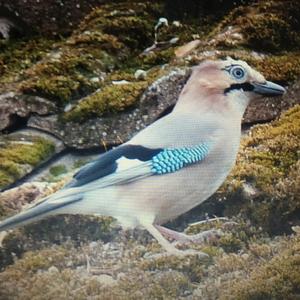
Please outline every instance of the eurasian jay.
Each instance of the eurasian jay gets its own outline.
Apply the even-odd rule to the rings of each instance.
[[[88,214],[112,216],[125,226],[135,227],[140,226],[148,230],[168,252],[178,254],[183,252],[170,243],[163,235],[183,236],[160,225],[186,212],[203,202],[214,193],[223,182],[234,165],[240,142],[242,117],[250,100],[261,95],[271,96],[284,94],[285,89],[279,85],[268,81],[260,74],[243,61],[227,58],[226,60],[206,61],[194,68],[191,76],[184,87],[172,112],[158,120],[138,133],[129,141],[105,153],[95,160],[82,167],[64,188],[47,197],[36,205],[0,223],[0,231],[9,229],[38,220],[50,215],[65,214]]]

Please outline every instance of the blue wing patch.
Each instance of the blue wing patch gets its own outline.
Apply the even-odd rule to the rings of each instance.
[[[209,152],[209,148],[208,144],[202,144],[192,147],[186,147],[174,149],[166,149],[161,152],[152,158],[151,163],[151,169],[152,173],[157,174],[164,174],[174,172],[179,170],[184,167],[202,160],[206,157]]]

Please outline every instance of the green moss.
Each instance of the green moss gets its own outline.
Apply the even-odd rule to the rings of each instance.
[[[287,176],[293,165],[294,167],[299,159],[300,129],[300,106],[298,105],[291,109],[278,120],[273,122],[269,125],[256,126],[256,127],[252,129],[250,136],[244,140],[242,148],[244,152],[242,159],[241,157],[242,168],[236,167],[241,171],[239,175],[246,179],[255,178],[256,186],[257,187],[263,190],[268,188],[268,184],[274,183],[279,179],[278,176],[281,178]],[[252,172],[248,172],[248,170],[253,168]]]
[[[217,238],[209,240],[205,246],[200,250],[208,253],[212,252],[213,256],[215,256],[221,253],[221,250],[226,253],[230,253],[233,252],[237,253],[248,245],[249,241],[263,236],[261,232],[256,228],[248,224],[242,219],[234,219],[229,221],[227,220],[219,220],[211,221],[190,226],[187,228],[186,233],[191,235],[200,233],[207,230],[220,230],[222,234]]]
[[[19,84],[19,88],[23,93],[38,94],[51,99],[61,105],[89,94],[100,87],[102,81],[93,81],[92,78],[98,78],[102,73],[110,70],[115,67],[117,63],[129,56],[133,55],[143,45],[148,44],[152,37],[153,26],[155,18],[150,14],[154,12],[149,2],[145,3],[139,3],[134,6],[130,3],[104,5],[96,9],[88,16],[83,20],[79,27],[65,43],[59,48],[54,50],[46,59],[27,70],[24,75],[24,80]],[[129,12],[128,6],[132,7]],[[129,47],[133,50],[129,52]]]
[[[112,226],[114,219],[111,217],[107,217],[76,215],[65,215],[63,216],[50,217],[35,224],[33,223],[26,226],[20,230],[22,236],[29,240],[37,241],[42,240],[48,243],[61,243],[67,240],[74,240],[76,245],[91,240],[97,240],[101,239],[105,241],[110,240],[115,232]]]
[[[241,42],[242,44],[258,50],[272,51],[276,51],[296,49],[300,49],[300,37],[298,27],[298,22],[300,15],[299,4],[292,0],[284,1],[277,1],[263,0],[265,1],[260,1],[253,5],[246,7],[242,6],[233,10],[224,20],[215,32],[221,32],[229,26],[236,26],[242,34],[244,38]]]
[[[80,121],[85,120],[89,118],[97,116],[101,116],[107,113],[113,113],[125,110],[127,108],[133,106],[137,102],[138,98],[141,94],[147,87],[147,82],[137,82],[139,83],[134,83],[118,85],[110,85],[105,87],[100,91],[93,94],[82,101],[71,111],[65,114],[64,118],[68,121]]]
[[[26,167],[24,168],[25,165],[35,166],[50,156],[54,151],[54,147],[53,143],[47,140],[40,138],[38,138],[30,144],[18,144],[11,142],[7,142],[4,146],[0,148],[0,187],[3,187],[21,177],[26,173]]]
[[[0,149],[0,157],[16,163],[23,164],[29,164],[35,166],[42,160],[48,157],[54,151],[54,147],[53,143],[47,140],[39,138],[34,142],[30,145],[24,144],[13,144],[11,143],[4,148]]]
[[[152,66],[156,65],[160,65],[165,64],[170,62],[170,61],[174,56],[174,48],[172,47],[168,49],[155,52],[150,52],[147,54],[140,56],[139,58],[141,66],[146,67],[146,68]]]
[[[270,80],[283,82],[294,81],[299,78],[300,74],[300,52],[294,53],[287,53],[280,56],[272,56],[267,58],[262,61],[257,63],[257,68],[262,71],[266,78],[269,78]]]
[[[259,300],[268,299],[298,299],[299,295],[300,277],[300,240],[298,236],[293,243],[288,243],[286,249],[268,262],[257,267],[252,271],[247,279],[237,281],[231,284],[231,286],[224,290],[224,293],[220,299],[229,299],[246,300],[255,299]]]
[[[91,81],[90,78],[94,77],[98,77],[98,73],[106,67],[101,59],[104,58],[107,62],[107,55],[99,49],[97,55],[90,54],[87,49],[69,49],[66,47],[62,52],[58,52],[58,58],[55,58],[40,62],[31,68],[27,70],[25,74],[28,78],[21,82],[19,86],[20,90],[25,93],[38,94],[42,95],[57,102],[59,104],[63,104],[69,101],[73,98],[77,98],[81,95],[84,95],[94,90],[99,87],[99,83]],[[111,57],[110,62],[113,61]]]
[[[237,163],[230,176],[219,192],[226,192],[227,202],[227,212],[233,213],[242,212],[256,224],[263,227],[270,232],[280,232],[290,229],[289,221],[300,209],[299,187],[300,165],[299,161],[300,129],[300,106],[297,105],[285,113],[279,120],[275,121],[268,125],[257,126],[252,129],[248,137],[243,140]],[[242,191],[244,183],[250,184],[256,191],[254,200],[247,199],[239,190]]]
[[[88,31],[101,29],[104,34],[108,34],[117,37],[120,42],[128,47],[133,51],[141,50],[153,40],[153,30],[157,17],[159,17],[162,12],[162,5],[148,1],[143,2],[141,1],[126,1],[122,3],[113,3],[106,5],[104,5],[96,9],[89,15],[85,19],[79,26],[79,31]]]
[[[25,70],[43,58],[46,53],[51,49],[53,45],[57,40],[46,39],[38,36],[34,37],[30,37],[30,39],[17,40],[5,41],[4,40],[0,41],[0,82],[4,84],[15,80],[21,77]]]
[[[51,175],[55,176],[55,177],[65,173],[67,172],[67,169],[65,165],[59,164],[61,165],[56,165],[51,167],[49,171]]]
[[[166,73],[158,68],[153,68],[147,72],[147,76],[145,80],[139,80],[135,79],[133,70],[129,69],[125,71],[119,71],[113,72],[106,78],[105,83],[106,84],[102,89],[80,101],[74,109],[66,113],[64,113],[63,118],[64,121],[74,121],[78,122],[94,117],[100,117],[109,113],[115,113],[120,112],[132,107],[138,103],[139,98],[149,85],[156,79]],[[131,80],[125,84],[111,84],[111,81],[117,81],[120,80]]]
[[[203,278],[204,274],[204,269],[205,265],[202,260],[201,263],[196,255],[188,257],[164,256],[158,258],[154,258],[150,260],[143,260],[139,266],[142,270],[147,271],[157,271],[155,270],[165,271],[170,269],[178,271],[184,274],[193,282],[199,282]]]

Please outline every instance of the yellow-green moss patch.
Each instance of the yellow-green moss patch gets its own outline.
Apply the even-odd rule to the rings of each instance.
[[[25,174],[33,167],[38,165],[39,163],[47,158],[54,152],[55,148],[53,143],[47,140],[39,138],[29,143],[16,143],[7,141],[4,145],[0,147],[0,186],[1,188],[13,182],[18,179]]]
[[[235,8],[220,24],[215,32],[221,32],[230,26],[237,27],[239,32],[243,35],[243,39],[239,42],[242,44],[258,50],[275,51],[295,49],[299,49],[300,45],[300,37],[298,27],[299,26],[298,22],[300,15],[300,9],[298,3],[292,0],[284,1],[278,1],[264,0],[250,6]],[[226,44],[226,39],[221,42]]]
[[[62,164],[57,164],[59,165],[55,165],[50,168],[49,171],[51,175],[56,177],[63,174],[67,172],[67,170],[66,166]]]
[[[290,228],[289,220],[292,220],[298,213],[300,209],[300,192],[299,188],[300,176],[300,163],[299,159],[300,155],[299,149],[300,141],[300,106],[296,105],[295,107],[284,113],[280,119],[268,125],[262,125],[254,127],[248,136],[243,140],[236,165],[228,179],[220,190],[220,193],[225,193],[227,198],[226,206],[228,205],[227,212],[231,214],[242,212],[256,224],[262,226],[270,232],[281,232]],[[245,183],[251,186],[254,191],[254,199],[250,200],[243,196]]]
[[[65,49],[52,54],[52,58],[38,63],[26,71],[26,79],[20,83],[19,87],[22,92],[42,95],[55,101],[60,105],[69,101],[73,98],[77,98],[90,92],[99,87],[99,83],[89,80],[94,76],[98,76],[101,69],[105,68],[104,63],[101,59],[102,58],[109,63],[113,62],[112,58],[108,59],[106,54],[99,49],[97,55],[94,55],[85,49],[71,49],[65,48]]]
[[[103,72],[109,72],[125,59],[134,55],[140,52],[142,48],[151,43],[153,33],[153,29],[156,19],[155,14],[162,8],[149,2],[137,2],[133,5],[130,1],[122,3],[112,3],[95,8],[81,23],[76,31],[62,44],[53,50],[44,60],[27,70],[24,76],[24,80],[19,84],[19,88],[22,92],[41,95],[54,101],[61,105],[89,94],[98,89],[101,85],[101,81],[100,77],[103,76]]]
[[[98,91],[82,100],[69,112],[65,113],[63,116],[64,121],[82,121],[94,117],[100,117],[109,113],[115,113],[123,111],[128,108],[132,107],[138,103],[139,98],[149,85],[156,79],[166,73],[158,68],[153,68],[147,72],[146,78],[142,80],[135,79],[133,70],[129,71],[117,71],[112,73],[106,78],[104,87]],[[129,82],[122,84],[112,84],[113,81],[121,81],[124,80]]]
[[[237,280],[231,283],[226,290],[225,288],[220,299],[250,300],[251,299],[290,299],[290,300],[299,298],[300,275],[300,240],[298,236],[294,241],[287,244],[287,248],[269,261],[253,269],[248,278],[241,280]]]
[[[289,173],[299,160],[300,130],[300,106],[296,105],[295,107],[284,113],[280,119],[271,123],[270,125],[265,125],[255,126],[251,131],[248,137],[243,140],[238,162],[236,167],[233,172],[233,177],[248,180],[255,179],[255,186],[262,190],[268,191],[269,185],[277,182],[289,174]]]
[[[133,83],[118,85],[112,85],[106,86],[100,91],[95,93],[83,100],[71,111],[65,114],[65,120],[80,121],[85,120],[92,117],[105,115],[103,114],[108,113],[113,113],[121,111],[133,105],[138,101],[138,97],[147,86],[147,82],[142,82],[138,83]]]
[[[43,58],[46,53],[52,48],[54,42],[58,42],[56,40],[41,38],[43,37],[31,37],[30,39],[6,41],[0,41],[0,83],[6,83],[11,82],[21,77],[24,71]]]

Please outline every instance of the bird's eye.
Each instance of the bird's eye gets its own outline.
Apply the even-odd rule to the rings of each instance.
[[[239,80],[244,78],[245,74],[245,72],[243,68],[239,67],[233,67],[230,71],[231,74],[234,78],[239,79]]]

